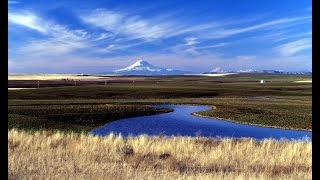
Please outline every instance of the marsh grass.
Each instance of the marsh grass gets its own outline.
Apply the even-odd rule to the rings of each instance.
[[[125,105],[97,104],[61,104],[57,105],[47,104],[45,105],[29,105],[25,106],[21,105],[17,106],[9,106],[8,115],[8,125],[9,129],[14,128],[28,130],[56,130],[63,131],[86,132],[93,128],[98,127],[118,119],[139,116],[170,112],[170,109],[162,108],[155,108],[147,106]]]
[[[312,168],[312,143],[301,141],[276,141],[270,140],[256,141],[252,139],[209,139],[198,137],[194,138],[188,137],[152,137],[144,136],[125,138],[113,135],[101,137],[82,134],[49,132],[45,131],[35,132],[20,131],[13,129],[8,132],[9,158],[9,164],[8,169],[9,179],[120,179],[218,179],[311,179]]]
[[[281,128],[290,129],[312,131],[312,108],[311,103],[302,103],[304,102],[295,103],[291,101],[285,101],[281,102],[275,101],[266,102],[262,101],[254,102],[256,101],[238,100],[234,100],[232,101],[227,101],[214,103],[214,108],[210,110],[197,113],[199,115],[207,117],[213,117],[234,122],[247,124]]]

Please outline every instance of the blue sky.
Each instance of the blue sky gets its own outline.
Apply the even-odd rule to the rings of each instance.
[[[71,0],[41,1],[37,0],[19,1],[10,0],[8,4],[8,46],[8,53],[9,73],[93,73],[111,71],[127,66],[141,59],[146,60],[157,67],[168,68],[197,72],[209,71],[218,67],[227,70],[253,69],[257,70],[270,69],[289,71],[298,71],[311,70],[312,62],[312,13],[311,0],[270,0],[266,1],[248,0],[239,1],[229,0],[211,0],[185,1],[181,0],[125,1],[98,0],[94,1],[75,1]]]

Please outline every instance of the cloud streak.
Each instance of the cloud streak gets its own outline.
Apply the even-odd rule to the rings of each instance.
[[[282,25],[287,25],[291,23],[295,23],[301,21],[303,21],[302,22],[306,20],[311,19],[311,17],[296,17],[294,18],[286,18],[278,19],[262,23],[240,28],[222,29],[218,30],[213,33],[209,34],[208,37],[211,38],[215,39],[228,37],[239,34],[253,31],[260,30],[266,30],[278,26],[278,28]]]
[[[312,43],[310,38],[304,38],[299,40],[286,43],[279,46],[274,49],[280,54],[284,56],[291,56],[296,54],[306,49],[312,48]]]
[[[151,22],[152,21],[142,19],[138,16],[127,16],[123,14],[103,9],[97,9],[85,16],[82,16],[81,19],[85,22],[94,26],[102,28],[107,31],[110,31],[116,34],[125,35],[133,37],[138,39],[151,40],[158,39],[165,36],[169,33],[169,26],[165,23],[159,23],[156,25]]]
[[[10,0],[12,1],[8,1],[8,5],[17,4],[20,2],[16,1]]]
[[[14,12],[8,14],[8,21],[13,24],[33,30],[38,32],[45,36],[44,38],[32,40],[27,42],[22,46],[16,49],[23,54],[27,54],[34,57],[59,56],[63,54],[69,53],[75,50],[88,47],[90,46],[91,36],[89,33],[84,30],[80,29],[71,30],[65,26],[55,23],[49,20],[44,19],[31,12],[27,11],[21,12]],[[97,40],[105,39],[106,35],[102,34],[94,38]]]
[[[35,15],[29,12],[23,12],[21,13],[9,13],[8,16],[8,22],[11,23],[23,26],[40,32],[42,33],[46,33],[47,32],[47,28],[44,22],[43,22]]]
[[[105,9],[97,9],[89,13],[80,16],[83,22],[103,29],[116,35],[130,37],[129,41],[130,40],[135,39],[139,39],[148,42],[165,39],[181,35],[188,34],[199,33],[212,29],[220,25],[217,23],[209,22],[204,24],[190,25],[187,21],[186,23],[175,21],[173,17],[167,16],[162,17],[160,16],[153,18],[143,18],[137,15],[133,15],[128,13],[123,13],[109,10]]]

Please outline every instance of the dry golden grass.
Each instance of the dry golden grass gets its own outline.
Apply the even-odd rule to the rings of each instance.
[[[97,80],[102,78],[102,77],[94,76],[81,76],[74,74],[17,74],[13,75],[8,75],[8,80],[59,80],[64,79],[85,80]],[[103,77],[104,78],[102,79],[106,79],[106,77]]]
[[[294,81],[294,83],[312,83],[312,80],[302,80],[300,81]]]
[[[74,74],[9,74],[8,76],[8,80],[21,80],[19,81],[26,80],[72,80],[81,80],[96,81],[115,80],[130,80],[128,81],[137,80],[145,80],[148,78],[146,77],[129,77],[118,75],[114,75],[102,76],[104,77],[97,75],[85,75],[85,76]]]
[[[69,134],[45,132],[30,132],[12,130],[8,131],[9,158],[9,179],[120,179],[219,179],[311,179],[312,165],[312,142],[284,141],[277,142],[270,140],[266,140],[259,142],[249,139],[238,140],[234,139],[212,140],[203,138],[173,137],[168,138],[143,136],[127,139],[110,135],[106,137],[89,136],[84,134]]]

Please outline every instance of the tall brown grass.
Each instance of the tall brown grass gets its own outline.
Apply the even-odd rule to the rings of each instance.
[[[8,131],[9,158],[9,179],[120,179],[219,179],[311,179],[312,165],[312,142],[280,141],[265,140],[260,142],[250,139],[235,139],[211,140],[204,138],[174,137],[167,138],[142,136],[131,138],[124,138],[112,135],[105,137],[92,136],[83,134],[40,132],[30,132],[12,130]]]

